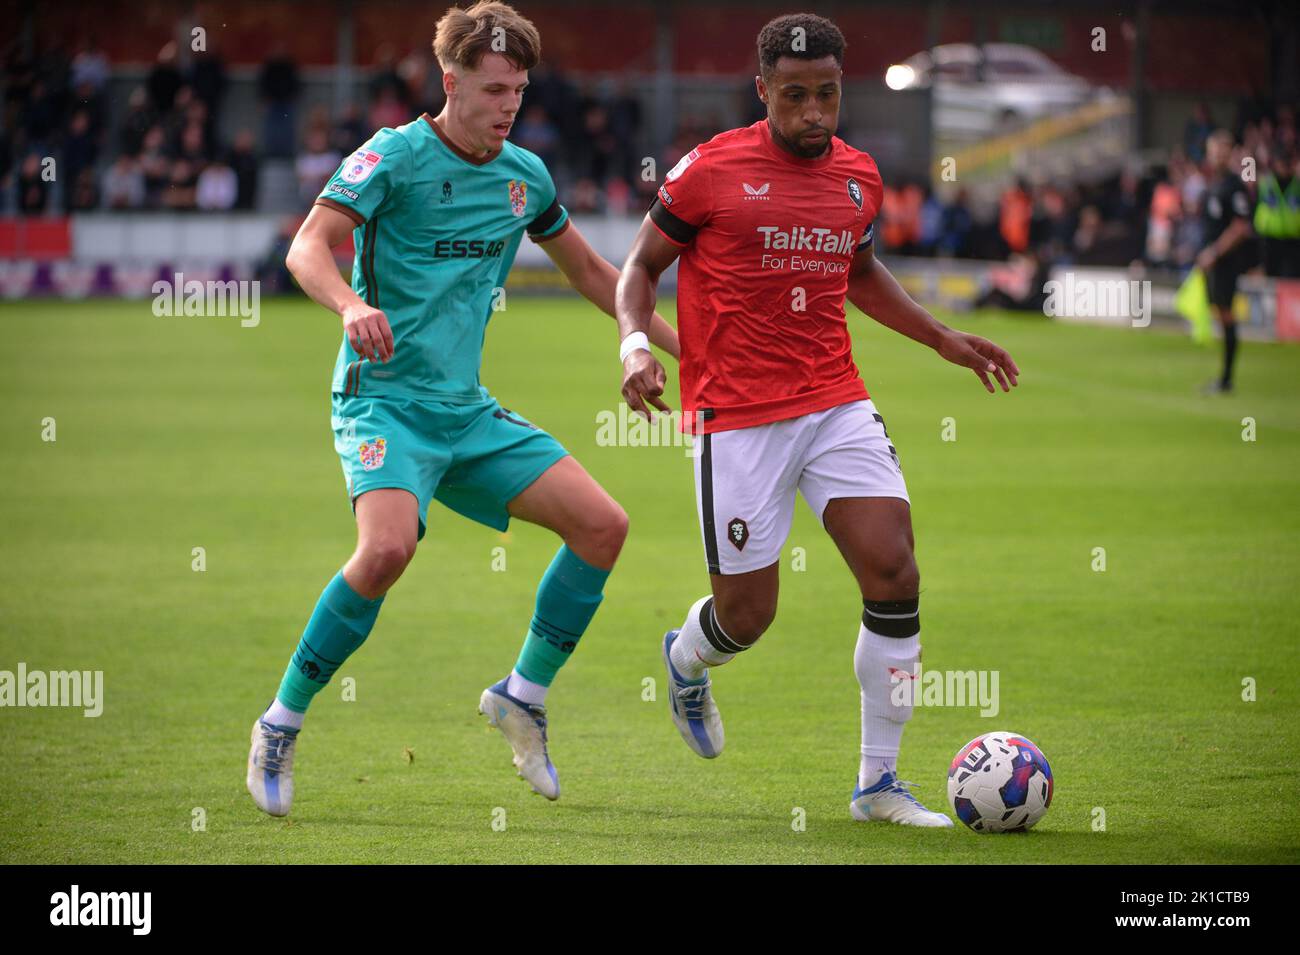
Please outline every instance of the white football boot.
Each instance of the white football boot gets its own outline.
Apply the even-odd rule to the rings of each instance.
[[[259,717],[253,726],[246,781],[247,788],[259,808],[273,816],[284,816],[289,813],[294,793],[293,776],[294,752],[298,731],[274,727]]]
[[[903,825],[927,827],[950,827],[954,825],[949,817],[941,813],[929,811],[912,795],[908,788],[917,784],[900,780],[891,772],[885,772],[879,781],[864,790],[859,787],[856,779],[850,810],[852,817],[858,821],[885,821]]]
[[[673,720],[682,738],[693,751],[705,758],[716,758],[725,746],[725,735],[719,711],[711,695],[711,679],[706,672],[703,682],[695,683],[689,682],[676,670],[671,661],[670,650],[680,631],[672,630],[665,634],[662,653],[669,679],[670,709]]]
[[[508,694],[506,689],[508,677],[484,690],[480,698],[479,712],[488,717],[489,724],[501,730],[514,751],[513,762],[520,776],[538,793],[550,800],[559,799],[560,791],[557,772],[549,757],[547,745],[547,725],[546,708],[539,704],[528,704]]]

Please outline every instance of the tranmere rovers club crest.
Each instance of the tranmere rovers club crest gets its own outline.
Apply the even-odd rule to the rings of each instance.
[[[382,437],[378,437],[360,444],[359,453],[361,462],[365,471],[372,471],[383,466],[386,447],[386,440]]]
[[[514,216],[519,217],[523,216],[525,212],[527,199],[526,192],[527,187],[525,181],[511,179],[508,184],[511,209]]]

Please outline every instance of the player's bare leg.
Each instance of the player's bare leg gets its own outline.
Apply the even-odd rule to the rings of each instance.
[[[713,596],[715,618],[729,640],[744,648],[752,646],[766,631],[774,620],[777,608],[779,584],[779,563],[774,563],[767,567],[747,573],[730,575],[711,574],[710,579]]]
[[[510,741],[515,767],[537,792],[552,800],[559,797],[558,775],[549,758],[545,694],[558,669],[566,662],[602,600],[602,587],[625,541],[629,523],[624,511],[575,459],[568,455],[555,463],[507,505],[510,516],[549,528],[564,542],[539,586],[536,609],[520,656],[510,675],[482,692],[479,709]]]
[[[920,657],[919,628],[919,573],[914,556],[914,541],[908,501],[894,497],[835,498],[827,503],[822,520],[859,584],[865,609],[853,660],[861,688],[862,741],[860,766],[851,803],[851,813],[859,821],[879,820],[919,826],[944,827],[953,825],[948,816],[926,810],[896,776],[896,762],[904,726],[913,714],[909,696],[907,706],[898,705],[892,693],[900,680],[912,680]]]
[[[864,600],[892,601],[914,598],[919,592],[919,572],[914,555],[914,538],[908,501],[893,497],[834,498],[827,504],[823,517],[824,526],[836,544],[858,583]]]
[[[508,504],[510,516],[553,530],[583,561],[607,571],[613,567],[628,533],[628,517],[621,507],[571,455],[559,460]]]
[[[382,487],[362,493],[356,500],[357,544],[353,555],[322,593],[286,671],[274,701],[253,726],[245,783],[257,806],[270,814],[281,816],[289,812],[294,794],[293,763],[297,737],[312,698],[324,687],[342,663],[361,646],[372,629],[384,596],[406,568],[415,550],[418,533],[418,501],[409,491]]]
[[[373,599],[383,596],[399,578],[414,555],[418,538],[419,520],[417,499],[407,490],[395,488],[380,488],[361,494],[356,500],[356,516],[358,535],[356,550],[343,569],[343,575],[358,594]]]

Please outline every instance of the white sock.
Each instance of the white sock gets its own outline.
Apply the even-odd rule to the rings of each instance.
[[[860,628],[853,664],[861,687],[861,755],[858,786],[865,788],[878,781],[885,771],[894,772],[905,723],[911,718],[913,708],[909,698],[906,705],[896,705],[891,697],[898,684],[892,677],[891,670],[901,670],[906,675],[902,678],[911,681],[920,653],[919,633],[908,637],[887,637],[869,630],[864,623]]]
[[[689,681],[703,681],[707,668],[724,664],[734,658],[735,653],[719,651],[708,639],[700,622],[700,615],[705,606],[713,598],[706,596],[699,599],[690,609],[669,654],[672,666]],[[721,639],[730,640],[717,622],[709,605],[710,624]]]
[[[859,780],[859,787],[865,789],[879,781],[886,772],[892,773],[896,772],[896,757],[876,757],[863,754],[860,761]]]
[[[277,697],[264,713],[262,719],[269,724],[296,729],[301,729],[305,719],[305,713],[299,713],[284,706]]]
[[[513,669],[507,680],[506,693],[527,704],[543,704],[547,693],[548,687],[527,680]]]

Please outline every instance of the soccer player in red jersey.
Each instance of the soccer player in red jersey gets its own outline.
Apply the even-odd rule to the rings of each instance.
[[[757,92],[769,115],[753,126],[724,132],[693,150],[668,173],[621,272],[616,301],[624,367],[623,395],[633,411],[669,410],[662,399],[666,373],[645,344],[660,274],[679,256],[678,311],[683,429],[695,433],[697,500],[712,593],[692,605],[680,629],[667,632],[663,645],[674,722],[688,746],[706,759],[719,755],[725,738],[708,671],[750,648],[773,622],[777,604],[779,555],[791,525],[796,489],[816,512],[857,579],[865,605],[854,659],[861,690],[862,756],[850,806],[853,818],[926,826],[952,826],[948,816],[927,810],[895,775],[903,724],[911,717],[910,695],[890,695],[898,680],[911,678],[920,657],[917,572],[908,495],[895,448],[854,364],[844,309],[845,297],[881,324],[933,348],[946,360],[972,369],[988,391],[1015,386],[1019,369],[1005,350],[982,338],[945,327],[909,298],[873,252],[873,223],[882,202],[882,183],[873,159],[836,138],[845,40],[833,23],[813,14],[774,18],[759,32]]]

